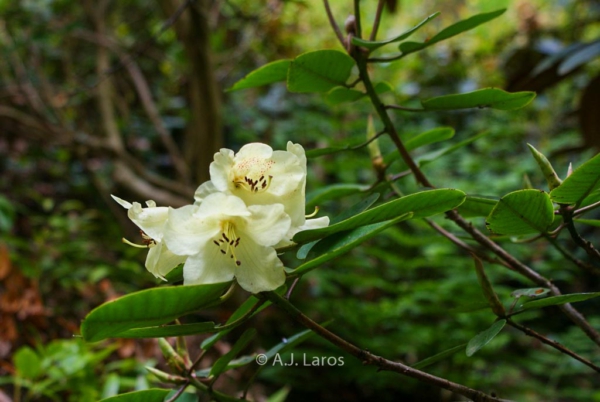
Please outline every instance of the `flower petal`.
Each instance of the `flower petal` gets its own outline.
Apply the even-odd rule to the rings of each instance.
[[[243,223],[240,228],[240,237],[250,237],[256,243],[262,246],[273,246],[283,239],[286,234],[290,229],[291,221],[290,217],[285,212],[282,204],[274,204],[272,205],[253,205],[247,208],[253,213],[250,217],[245,218]]]
[[[127,201],[124,200],[111,194],[111,197],[118,203],[126,209],[130,209],[132,206],[132,204]]]
[[[208,241],[219,233],[220,229],[218,220],[208,215],[198,215],[197,213],[199,206],[189,205],[177,209],[169,208],[168,215],[168,219],[164,233],[164,240],[168,248],[174,253],[180,255],[192,255],[197,254]]]
[[[167,280],[163,277],[180,264],[185,262],[187,256],[174,255],[166,246],[164,242],[159,242],[149,249],[145,265],[149,272],[153,274],[155,277]]]
[[[255,243],[250,239],[244,239],[247,241],[241,241],[237,251],[237,256],[241,262],[240,266],[235,266],[235,277],[242,288],[252,293],[275,290],[285,282],[285,275],[283,263],[278,258],[275,250],[271,247],[266,247]]]
[[[234,153],[231,149],[222,148],[219,152],[214,154],[214,161],[210,164],[209,169],[211,180],[218,191],[228,191],[231,180],[230,173],[231,169],[234,164]]]
[[[215,193],[219,191],[216,187],[212,181],[207,181],[198,187],[194,195],[195,202],[194,205],[200,205],[204,198],[213,193]]]
[[[292,240],[295,234],[301,231],[315,229],[323,228],[328,226],[330,221],[329,217],[325,216],[320,218],[310,219],[306,220],[304,225],[298,227],[292,226],[281,241],[274,248],[281,248],[290,246],[295,244]]]
[[[233,279],[235,263],[221,254],[218,247],[215,247],[211,244],[207,244],[201,248],[199,253],[188,258],[183,268],[184,285],[206,284],[230,281]]]
[[[221,219],[226,217],[243,216],[249,216],[251,214],[243,200],[238,197],[219,192],[208,195],[206,198],[204,198],[196,213],[197,216],[202,216],[206,215],[215,217],[217,219]]]
[[[261,159],[269,159],[273,153],[273,150],[270,146],[263,143],[250,143],[243,146],[238,152],[235,157],[236,164],[237,163],[245,159],[250,159],[254,158]]]
[[[142,230],[153,239],[160,241],[162,238],[165,224],[168,217],[168,207],[151,207],[143,208],[141,204],[137,202],[134,202],[128,212],[128,217]]]

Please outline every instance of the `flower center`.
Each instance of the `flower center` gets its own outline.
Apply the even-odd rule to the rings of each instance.
[[[221,237],[218,238],[212,241],[220,250],[220,253],[226,256],[228,255],[234,261],[237,266],[241,266],[241,261],[236,258],[235,252],[235,248],[239,245],[241,238],[236,235],[235,229],[235,225],[231,222],[225,221],[222,226],[222,230]]]
[[[122,239],[123,243],[124,243],[137,248],[151,248],[155,246],[156,245],[156,241],[141,230],[140,229],[140,233],[142,237],[144,245],[140,245],[132,242],[124,238]]]
[[[232,169],[234,173],[233,182],[236,188],[242,188],[253,193],[259,193],[267,190],[272,180],[273,176],[266,174],[275,163],[275,161],[269,159],[253,158],[246,158],[235,164]]]

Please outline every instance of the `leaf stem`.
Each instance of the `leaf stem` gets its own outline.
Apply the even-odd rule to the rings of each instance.
[[[385,0],[379,0],[378,3],[375,16],[371,33],[369,39],[369,41],[375,41],[379,27],[384,5],[385,4]]]

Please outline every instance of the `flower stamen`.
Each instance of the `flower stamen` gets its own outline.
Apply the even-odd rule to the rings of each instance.
[[[241,261],[236,257],[235,252],[235,248],[238,247],[241,238],[236,235],[234,224],[228,221],[223,223],[223,230],[221,234],[222,236],[217,240],[213,240],[214,244],[219,247],[221,254],[225,255],[229,255],[234,261],[237,266],[241,266]]]
[[[319,207],[315,205],[314,212],[308,215],[305,215],[305,218],[311,218],[317,215],[319,211]]]
[[[235,183],[236,188],[242,188],[253,193],[257,193],[265,191],[268,189],[271,183],[273,176],[269,175],[268,176],[262,175],[257,179],[255,180],[247,176],[243,176],[243,180],[234,180],[234,185]]]

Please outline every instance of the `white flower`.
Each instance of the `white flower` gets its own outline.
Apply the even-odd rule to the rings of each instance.
[[[291,217],[291,225],[288,232],[277,247],[292,244],[291,239],[296,232],[303,230],[324,227],[330,223],[327,217],[307,221],[305,215],[305,191],[307,168],[305,151],[301,145],[288,142],[286,151],[274,151],[270,146],[260,143],[253,143],[243,146],[236,155],[232,150],[223,148],[215,155],[210,167],[211,180],[201,185],[195,193],[196,202],[201,203],[204,198],[216,192],[222,192],[240,197],[247,205],[260,205],[283,204],[285,212]]]
[[[267,205],[253,205],[247,206],[241,198],[218,192],[206,196],[199,205],[191,205],[169,210],[167,225],[163,238],[170,250],[177,254],[189,256],[183,268],[184,284],[218,283],[231,280],[235,277],[242,288],[252,293],[273,290],[282,285],[285,280],[283,264],[279,259],[273,246],[280,242],[289,230],[291,222],[290,217],[285,213],[283,204],[278,203]]]
[[[151,200],[146,202],[148,208],[143,208],[140,203],[135,202],[132,204],[113,195],[111,195],[115,201],[128,210],[128,217],[141,229],[145,244],[144,246],[134,244],[124,239],[125,243],[138,247],[149,248],[145,266],[155,277],[167,280],[163,277],[173,269],[186,260],[187,256],[176,255],[170,251],[162,240],[164,230],[168,216],[168,207],[156,207],[156,203]]]

